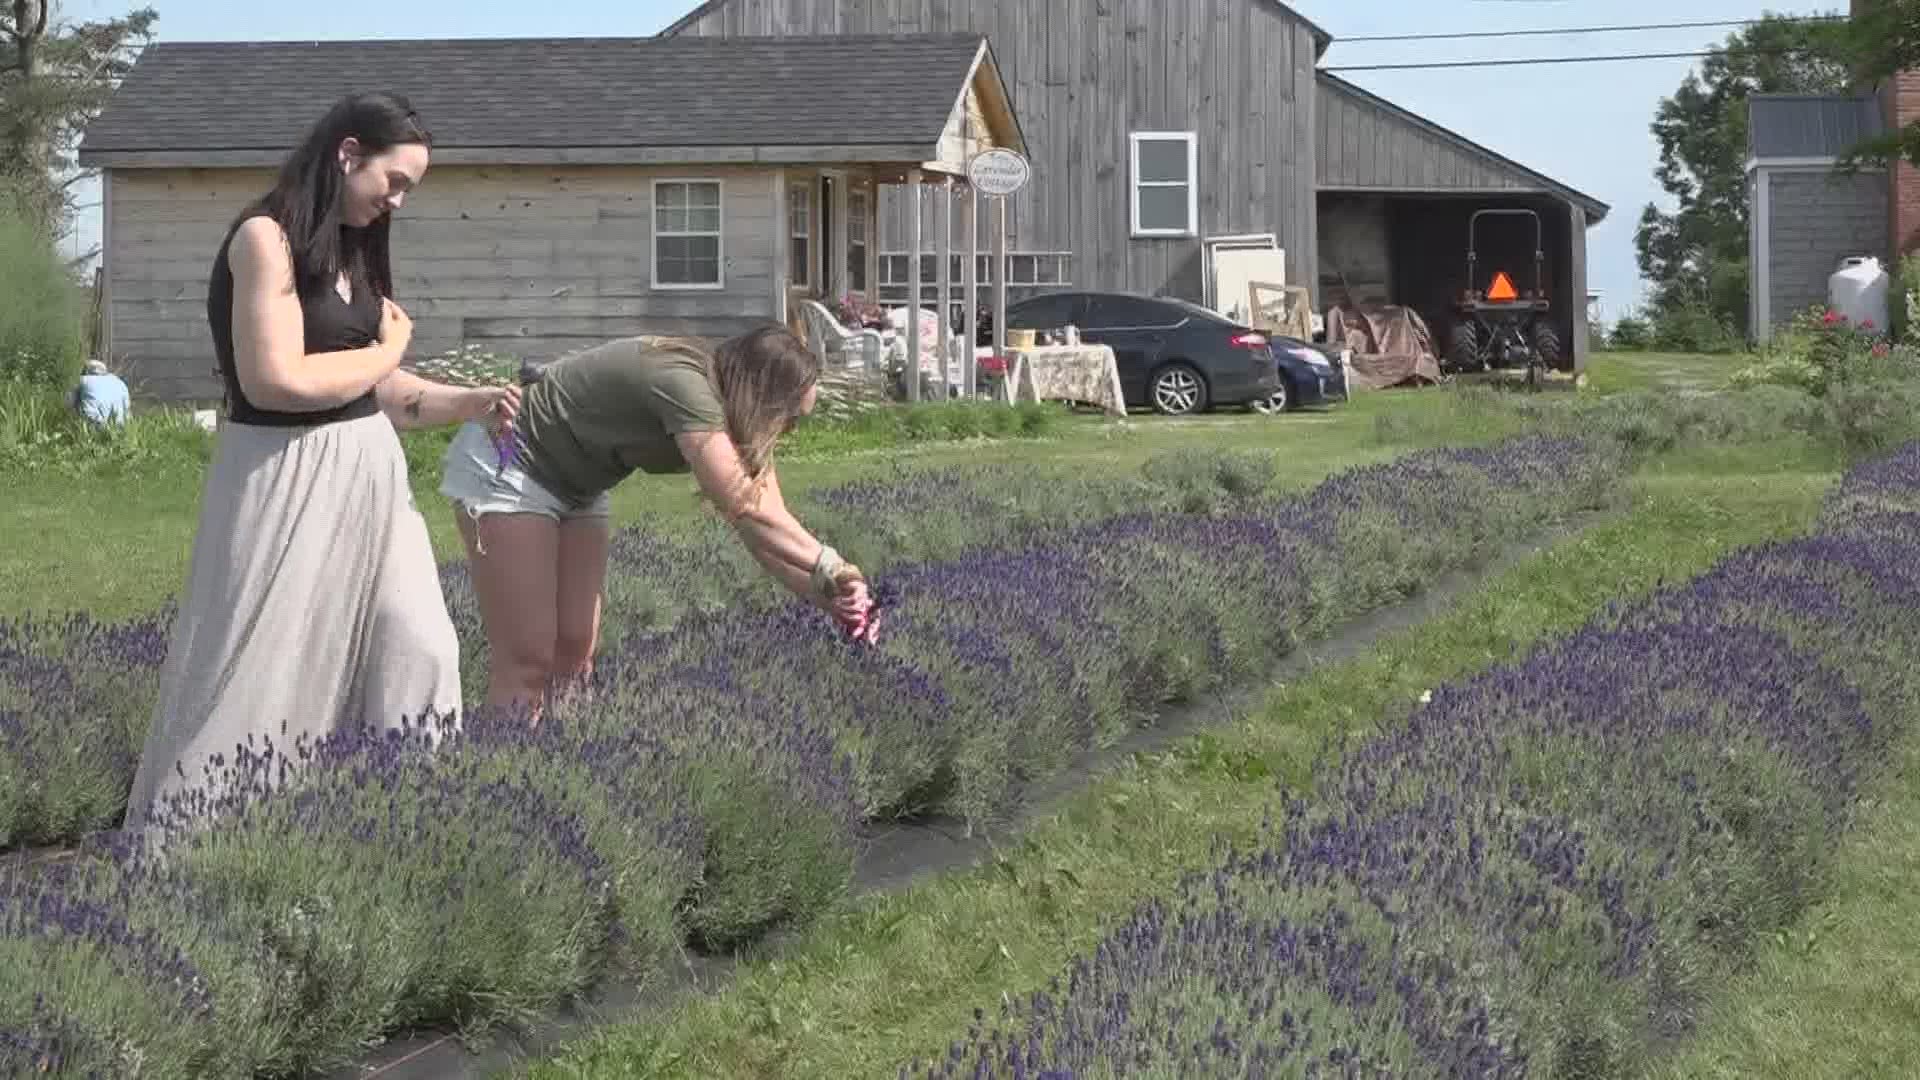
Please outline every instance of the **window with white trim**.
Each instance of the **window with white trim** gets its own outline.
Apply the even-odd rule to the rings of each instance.
[[[1198,234],[1197,209],[1197,135],[1193,132],[1137,132],[1130,134],[1130,201],[1131,233],[1137,237],[1190,237]]]
[[[809,286],[812,251],[810,242],[812,234],[811,187],[806,184],[793,184],[789,190],[790,269],[790,284],[799,287]]]
[[[848,194],[847,247],[849,290],[863,295],[868,288],[867,275],[869,196],[865,190],[850,190]]]
[[[658,289],[716,289],[724,286],[723,183],[717,180],[657,180],[653,184],[654,208],[653,284]]]

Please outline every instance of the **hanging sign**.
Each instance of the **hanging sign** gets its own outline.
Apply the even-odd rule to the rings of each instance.
[[[995,148],[981,152],[970,159],[967,165],[967,176],[972,186],[982,194],[991,197],[1004,197],[1012,195],[1024,188],[1031,178],[1031,165],[1025,156],[1011,149]]]

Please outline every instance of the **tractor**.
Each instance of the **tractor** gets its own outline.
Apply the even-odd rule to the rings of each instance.
[[[1561,345],[1544,282],[1543,230],[1538,213],[1524,209],[1481,209],[1470,217],[1467,257],[1467,286],[1455,306],[1454,319],[1442,368],[1446,374],[1525,369],[1527,387],[1537,390],[1547,369],[1561,366]],[[1523,293],[1517,290],[1505,269],[1497,269],[1486,291],[1478,291],[1478,230],[1482,218],[1498,216],[1531,218],[1535,235],[1533,288]]]

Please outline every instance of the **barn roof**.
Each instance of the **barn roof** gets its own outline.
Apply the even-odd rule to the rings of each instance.
[[[1749,99],[1749,157],[1762,165],[1770,160],[1835,159],[1862,141],[1880,134],[1884,130],[1882,110],[1873,96],[1757,94]]]
[[[1328,32],[1281,0],[1249,0],[1278,10],[1306,26],[1312,34],[1316,43],[1316,55],[1323,55],[1334,39]],[[704,0],[686,14],[661,31],[660,37],[676,36],[706,16],[727,4],[731,0]],[[1047,0],[1031,0],[1037,3]]]
[[[448,162],[577,161],[581,163],[864,160],[929,161],[968,81],[982,68],[999,78],[983,35],[936,35],[788,38],[588,38],[159,43],[146,48],[80,146],[82,164],[234,164],[278,161],[331,102],[349,92],[382,89],[408,96],[434,133],[436,158]]]

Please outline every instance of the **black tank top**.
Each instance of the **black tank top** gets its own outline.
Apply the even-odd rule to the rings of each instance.
[[[230,243],[239,226],[255,214],[237,220],[221,244],[209,281],[207,311],[221,377],[225,385],[228,420],[236,423],[272,427],[311,426],[372,416],[380,410],[373,391],[340,406],[309,412],[282,412],[255,408],[247,399],[239,383],[234,356],[232,328],[233,280],[228,258]],[[305,352],[309,354],[358,349],[378,342],[383,308],[365,280],[354,280],[352,303],[342,299],[334,286],[323,287],[310,296],[304,290],[299,298],[302,310]]]

